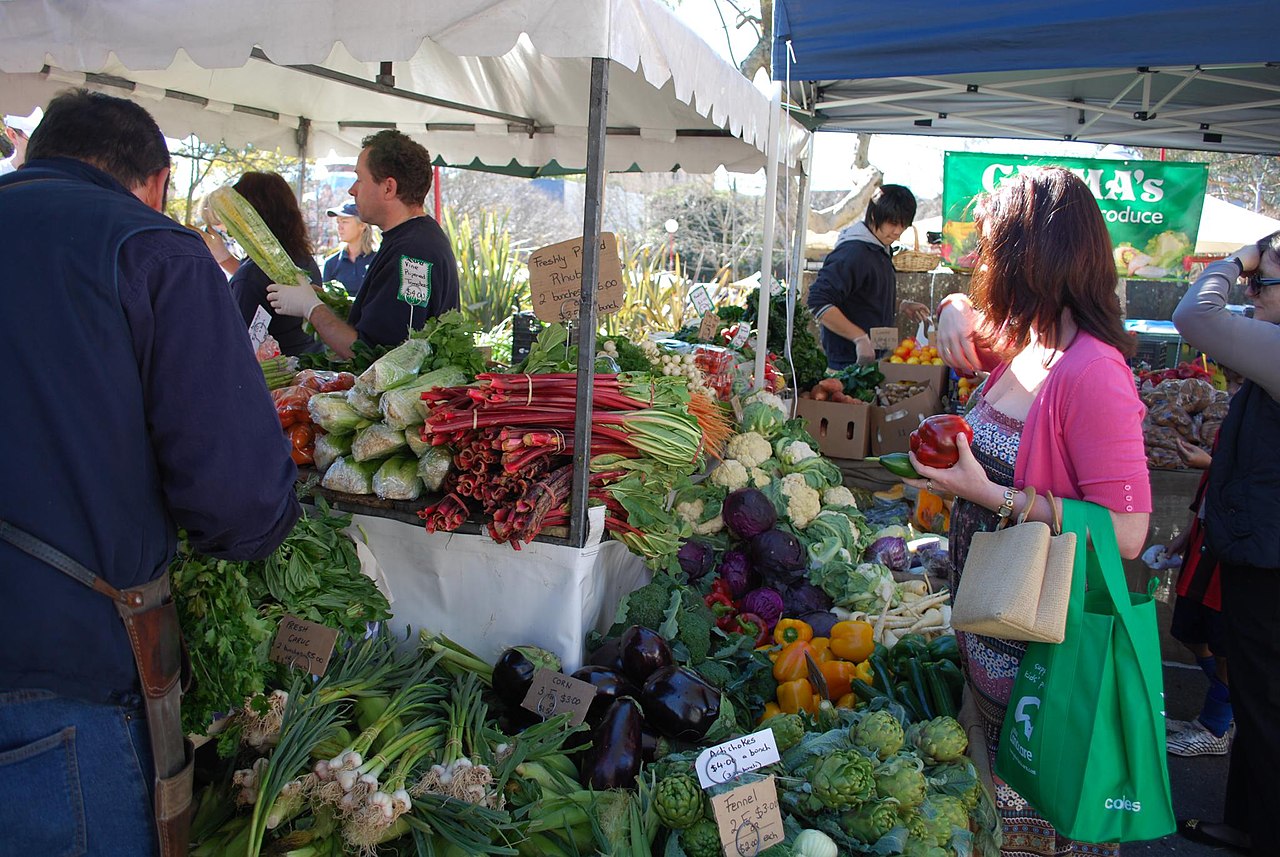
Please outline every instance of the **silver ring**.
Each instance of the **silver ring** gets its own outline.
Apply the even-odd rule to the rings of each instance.
[[[932,493],[934,489],[931,480],[926,480],[926,490]]]

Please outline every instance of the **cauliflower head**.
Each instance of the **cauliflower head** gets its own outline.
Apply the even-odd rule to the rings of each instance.
[[[719,515],[713,517],[700,523],[694,525],[694,533],[697,535],[714,535],[720,533],[724,528],[723,516]]]
[[[773,455],[772,447],[768,440],[754,430],[734,436],[729,440],[727,448],[727,458],[737,460],[747,469],[757,468]]]
[[[749,477],[751,486],[757,488],[763,488],[771,483],[772,477],[769,472],[762,468],[757,467],[750,470]]]
[[[822,491],[822,504],[826,507],[835,507],[856,506],[854,497],[849,489],[842,485],[834,487],[827,488]]]
[[[683,520],[691,525],[696,526],[702,519],[706,505],[702,499],[695,500],[676,503],[675,513]]]
[[[746,404],[759,402],[767,405],[776,410],[781,414],[783,419],[786,419],[788,414],[788,407],[779,396],[765,389],[761,389],[746,399]]]
[[[746,486],[748,481],[747,469],[740,461],[730,458],[722,461],[712,472],[709,478],[712,483],[726,488],[731,491]]]
[[[781,448],[778,456],[784,465],[794,466],[806,460],[818,457],[818,453],[806,442],[797,440],[785,445],[779,444]]]
[[[781,492],[787,499],[787,514],[794,526],[803,530],[821,511],[821,497],[817,490],[809,486],[801,474],[791,474],[783,477],[781,484]]]

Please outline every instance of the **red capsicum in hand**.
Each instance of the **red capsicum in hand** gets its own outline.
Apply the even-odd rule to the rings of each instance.
[[[959,455],[956,439],[962,433],[971,444],[974,432],[965,419],[960,415],[942,414],[927,417],[910,436],[910,449],[920,463],[928,467],[941,468],[950,468],[958,462]]]

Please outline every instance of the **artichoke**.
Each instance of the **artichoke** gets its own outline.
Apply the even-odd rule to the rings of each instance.
[[[800,743],[806,731],[804,720],[797,714],[779,714],[769,718],[762,723],[760,728],[771,728],[778,748],[779,752],[786,752]]]
[[[833,809],[845,809],[857,806],[873,797],[875,785],[873,765],[860,751],[850,749],[833,751],[822,759],[810,775],[810,782],[814,795],[823,806]]]
[[[969,830],[969,812],[962,799],[954,796],[942,794],[930,795],[927,801],[936,811],[940,827],[945,824],[948,829],[954,827],[964,830]]]
[[[916,808],[925,801],[927,784],[920,760],[910,754],[900,754],[890,758],[875,769],[874,775],[876,791],[879,797],[895,800],[904,811]]]
[[[711,821],[703,819],[693,825],[681,831],[679,835],[680,845],[688,857],[719,857],[723,854],[717,825]]]
[[[968,745],[967,736],[962,726],[953,717],[941,716],[925,722],[913,724],[908,731],[907,737],[928,763],[942,763],[956,761],[963,757]]]
[[[851,738],[856,745],[875,753],[881,760],[886,759],[901,749],[904,739],[904,730],[899,720],[888,711],[882,710],[868,713],[851,730]]]
[[[905,815],[903,819],[909,831],[908,845],[914,843],[917,847],[928,846],[940,846],[940,840],[936,837],[939,831],[936,817],[932,821],[916,810]]]
[[[931,785],[935,787],[941,786],[938,792],[959,797],[967,811],[972,812],[977,806],[981,799],[983,788],[972,762],[967,759],[929,768],[928,775]]]
[[[856,810],[849,810],[841,814],[839,822],[841,828],[848,836],[865,844],[872,845],[901,823],[896,806],[892,801],[881,800],[864,804]]]
[[[690,775],[681,774],[667,777],[658,782],[654,794],[654,804],[657,815],[664,825],[672,829],[681,830],[692,826],[702,818],[704,813],[703,792],[697,780]]]
[[[952,857],[946,849],[928,842],[910,838],[906,843],[902,852],[902,857]]]

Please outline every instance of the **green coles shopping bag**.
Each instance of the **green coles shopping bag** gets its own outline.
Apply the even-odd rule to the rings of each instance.
[[[1021,663],[1002,730],[995,772],[1040,812],[1062,835],[1085,842],[1119,842],[1158,839],[1175,829],[1167,769],[1161,660],[1154,602],[1149,595],[1128,592],[1109,511],[1094,504],[1064,500],[1064,527],[1079,534],[1065,638],[1061,644],[1031,643]]]

